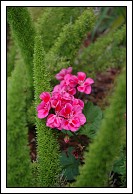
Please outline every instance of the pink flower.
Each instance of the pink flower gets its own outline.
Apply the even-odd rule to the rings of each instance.
[[[76,94],[76,90],[75,87],[77,84],[78,79],[77,78],[75,75],[67,74],[64,76],[64,80],[62,80],[60,84],[63,89],[67,92],[72,95],[75,95]]]
[[[38,118],[42,119],[43,118],[47,117],[47,116],[49,113],[49,111],[51,107],[49,102],[47,103],[46,104],[43,100],[37,107],[38,114]]]
[[[71,87],[75,87],[77,85],[78,81],[77,77],[75,75],[67,74],[66,74],[64,78],[65,84],[70,86]]]
[[[47,92],[42,92],[40,95],[40,99],[44,101],[46,103],[50,101],[50,94]]]
[[[87,94],[90,94],[91,92],[91,84],[95,83],[94,82],[94,80],[90,78],[87,78],[86,80],[86,74],[83,72],[78,72],[78,77],[77,75],[79,87],[78,85],[77,89],[78,91],[83,92]]]
[[[78,105],[81,107],[82,110],[84,107],[84,103],[81,99],[77,99],[75,97],[72,103],[73,106]]]
[[[64,117],[65,118],[62,122],[62,128],[67,130],[76,131],[78,130],[80,126],[84,124],[86,121],[86,119],[84,115],[82,114],[82,110],[80,106],[73,106],[69,103],[67,103],[64,108],[60,111],[60,115]]]
[[[64,80],[62,81],[61,81],[60,85],[64,91],[68,93],[68,94],[72,96],[76,94],[76,89],[75,88],[70,86],[68,83],[68,86]]]
[[[61,81],[62,80],[63,80],[65,75],[67,74],[71,74],[72,70],[72,67],[70,67],[66,69],[62,69],[57,75],[56,73],[56,77],[55,75],[56,79]]]
[[[55,86],[53,91],[52,94],[51,103],[53,104],[54,103],[55,105],[56,101],[59,101],[60,100],[63,107],[65,103],[70,102],[73,100],[74,96],[69,94],[70,93],[66,92],[65,87],[66,86],[64,86],[60,84],[60,85]],[[53,105],[52,107],[54,108]]]
[[[56,114],[57,115],[51,114],[50,114],[47,119],[46,126],[50,127],[51,128],[56,128],[60,130],[62,129],[62,122],[63,118],[59,116]]]
[[[40,94],[40,99],[43,100],[37,107],[38,114],[38,118],[42,119],[43,118],[47,117],[47,116],[49,113],[50,107],[51,109],[50,98],[51,98],[49,93],[48,92],[44,92]]]

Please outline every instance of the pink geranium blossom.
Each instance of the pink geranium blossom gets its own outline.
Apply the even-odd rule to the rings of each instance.
[[[84,102],[82,100],[74,98],[72,102],[72,104],[73,106],[78,105],[81,107],[82,110],[84,107]]]
[[[82,113],[82,110],[80,106],[73,106],[69,103],[67,103],[64,108],[60,111],[60,115],[64,117],[65,118],[62,123],[63,130],[64,129],[73,131],[77,131],[81,125],[82,125],[86,122],[86,118],[85,117]]]
[[[77,76],[71,74],[72,70],[72,67],[70,67],[66,69],[62,69],[57,75],[56,73],[56,77],[60,82],[60,83],[54,87],[53,91],[51,91],[51,95],[49,92],[42,92],[40,95],[41,103],[37,106],[38,118],[42,119],[43,118],[47,117],[46,125],[51,128],[56,128],[60,130],[64,129],[65,130],[69,130],[74,132],[78,130],[81,126],[85,124],[86,120],[85,116],[82,112],[84,107],[84,103],[82,99],[77,98],[76,99],[74,95],[77,93],[77,90],[84,93],[89,94],[91,93],[91,86],[94,82],[94,80],[90,78],[86,78],[86,74],[83,72],[78,72]]]
[[[56,73],[56,77],[55,75],[56,79],[61,81],[62,80],[63,80],[65,75],[67,74],[71,74],[72,70],[72,67],[70,67],[66,69],[62,69],[57,75]]]
[[[51,98],[49,93],[48,92],[44,92],[40,94],[40,98],[42,101],[37,107],[38,114],[38,118],[42,119],[43,118],[47,117],[47,116],[49,113],[50,107],[51,109],[50,98]]]
[[[61,126],[63,118],[59,116],[57,115],[59,114],[53,115],[55,114],[50,114],[47,119],[46,126],[47,126],[51,128],[56,128],[60,130],[62,129],[62,126]]]
[[[50,97],[51,98],[49,93],[47,92],[42,92],[40,95],[40,99],[44,101],[46,103],[50,101]]]
[[[78,91],[83,92],[87,94],[90,94],[91,92],[91,84],[95,83],[94,82],[94,80],[90,78],[87,78],[86,80],[86,74],[83,72],[78,72],[78,77],[77,75],[79,87],[78,85],[77,89]]]
[[[47,103],[46,104],[43,100],[37,107],[38,114],[38,118],[42,119],[43,118],[47,117],[49,113],[49,111],[51,107],[49,102]]]
[[[63,89],[67,92],[72,95],[75,95],[76,93],[76,88],[75,87],[77,84],[78,79],[77,78],[75,75],[67,74],[64,76],[64,80],[61,81],[60,84]]]

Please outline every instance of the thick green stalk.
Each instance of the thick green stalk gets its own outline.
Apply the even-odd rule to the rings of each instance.
[[[80,174],[77,178],[77,180],[74,184],[75,187],[104,187],[108,186],[107,182],[109,173],[112,168],[113,163],[120,150],[121,146],[121,145],[125,139],[126,134],[125,127],[125,119],[124,117],[126,109],[126,75],[125,71],[123,71],[118,80],[116,89],[112,98],[111,99],[110,107],[106,110],[105,114],[105,118],[103,120],[99,131],[98,132],[94,142],[90,145],[89,150],[89,152],[86,152],[85,157],[85,163],[80,169]]]
[[[10,25],[12,32],[17,44],[19,49],[20,49],[22,57],[23,57],[26,64],[27,69],[31,87],[33,87],[33,60],[34,44],[34,40],[35,32],[33,24],[31,20],[30,15],[26,7],[8,7],[7,10],[8,21]]]
[[[60,172],[59,153],[59,147],[56,139],[54,135],[54,131],[53,129],[49,129],[46,125],[45,119],[40,119],[36,117],[37,137],[37,146],[38,166],[38,176],[39,186],[44,187],[49,187],[56,186],[57,180],[57,176],[58,176]],[[48,91],[49,92],[51,91],[50,80],[50,72],[48,72],[47,67],[44,62],[44,52],[40,36],[37,36],[35,40],[34,61],[34,77],[35,97],[35,106],[36,106],[41,102],[39,98],[40,93],[44,91]]]
[[[28,88],[29,84],[27,80],[27,78],[26,69],[23,61],[19,60],[15,65],[15,69],[12,73],[11,77],[8,78],[7,99],[7,187],[26,187],[31,186],[31,180],[32,178],[30,170],[30,160],[28,144],[28,132],[26,120],[26,103],[28,94]]]

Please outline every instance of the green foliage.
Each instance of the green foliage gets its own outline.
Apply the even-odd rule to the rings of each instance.
[[[86,121],[87,120],[85,125],[79,130],[79,133],[82,134],[86,135],[91,139],[93,139],[95,137],[96,133],[98,130],[100,126],[101,122],[103,115],[102,117],[102,112],[100,108],[101,107],[95,106],[94,106],[92,102],[89,102],[86,104],[85,105],[83,112],[86,117]]]
[[[49,8],[45,7],[27,7],[29,12],[30,12],[32,20],[36,23],[36,21],[37,23],[39,18],[40,20],[40,18],[44,12],[47,12],[45,11]]]
[[[10,76],[8,80],[7,97],[7,186],[10,187],[26,187],[31,186],[31,182],[30,181],[31,177],[30,166],[30,161],[28,143],[28,132],[26,120],[26,113],[25,115],[26,107],[27,93],[27,89],[29,85],[27,78],[27,75],[25,66],[22,60],[19,60],[16,65],[11,77]]]
[[[7,10],[8,21],[10,25],[14,38],[21,52],[21,54],[26,64],[27,70],[28,70],[28,74],[31,86],[32,88],[33,82],[33,60],[34,44],[34,40],[35,32],[33,24],[31,20],[30,15],[26,7],[8,7]]]
[[[126,187],[126,159],[125,146],[122,146],[121,149],[119,156],[115,161],[113,165],[112,171],[120,175],[119,176],[119,177],[121,181],[121,187]]]
[[[33,125],[35,125],[35,103],[33,100],[31,104],[30,102],[30,106],[27,107],[29,107],[27,111],[27,120],[28,124],[32,126]]]
[[[31,165],[32,179],[31,181],[32,187],[38,187],[38,164],[35,160]]]
[[[39,186],[46,187],[52,187],[56,185],[57,181],[57,176],[59,175],[60,171],[59,149],[59,148],[56,137],[53,132],[53,130],[46,127],[46,123],[43,119],[39,119],[36,117],[37,137],[37,147],[38,167],[38,182]],[[34,61],[34,77],[35,97],[35,106],[37,106],[40,102],[39,95],[44,91],[51,91],[50,80],[50,72],[48,72],[47,67],[44,63],[44,58],[45,58],[42,44],[40,35],[39,37],[38,35],[35,40]]]
[[[7,77],[11,76],[11,73],[14,68],[15,61],[16,55],[16,47],[12,39],[12,42],[10,46],[9,45],[9,49],[7,55]]]
[[[74,24],[72,24],[70,23],[64,26],[62,31],[57,39],[57,40],[54,45],[50,50],[46,56],[45,59],[46,66],[50,67],[49,68],[49,71],[55,75],[62,67],[64,68],[71,64],[73,62],[74,58],[76,55],[78,50],[79,50],[81,42],[85,37],[87,32],[92,30],[95,20],[95,16],[92,9],[90,8],[86,10],[85,10],[80,17],[76,20]]]
[[[54,7],[50,8],[46,8],[46,9],[39,22],[40,24],[40,32],[42,37],[43,45],[45,52],[49,51],[49,50],[53,45],[55,42],[61,31],[63,26],[66,24],[70,23],[70,24],[74,23],[74,22],[77,18],[77,17],[81,15],[84,9],[86,9],[86,7]]]
[[[89,150],[89,152],[86,152],[85,159],[85,164],[80,170],[80,174],[77,178],[77,180],[74,186],[81,187],[106,187],[107,185],[108,174],[110,171],[113,163],[120,150],[121,145],[125,137],[125,121],[124,116],[126,109],[126,74],[124,70],[118,80],[116,89],[114,94],[111,100],[110,106],[105,112],[105,116],[103,120],[102,121],[100,129],[98,132],[94,142],[90,145]]]
[[[119,28],[119,27],[125,23],[126,23],[126,7],[101,7],[99,16],[98,17],[96,22],[95,27],[92,33],[92,39],[93,39],[95,34],[98,33],[100,33],[106,30],[110,31],[110,32],[115,30]]]
[[[88,48],[84,48],[83,50],[77,59],[78,67],[83,71],[87,72],[88,75],[94,77],[96,73],[96,72],[105,70],[106,69],[110,67],[121,67],[126,60],[126,49],[124,45],[123,44],[126,34],[126,26],[124,25],[119,29],[112,33],[112,32],[105,35],[97,39],[97,41],[89,46]],[[74,67],[76,68],[76,63]]]
[[[74,180],[77,175],[79,174],[78,167],[80,163],[79,159],[74,159],[76,158],[72,155],[73,147],[69,147],[68,150],[68,157],[65,152],[62,152],[61,158],[61,162],[63,171],[63,175],[65,176],[67,180]]]

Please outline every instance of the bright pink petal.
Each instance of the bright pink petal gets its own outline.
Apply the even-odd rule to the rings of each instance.
[[[84,92],[85,88],[84,86],[78,86],[77,89],[79,92]]]
[[[80,125],[84,125],[86,121],[86,119],[85,115],[81,113],[82,114],[77,115],[80,117],[78,117],[80,120]]]
[[[73,101],[73,105],[76,106],[74,105],[79,105],[83,110],[84,106],[84,102],[80,99],[76,99],[76,97]]]
[[[49,112],[47,109],[42,109],[38,111],[38,118],[42,119],[43,118],[47,117],[47,116]]]
[[[62,129],[69,130],[68,125],[69,124],[68,120],[64,119],[62,123]]]
[[[90,85],[94,83],[94,80],[90,78],[87,78],[84,83],[84,85]]]
[[[90,94],[91,92],[91,86],[86,86],[85,89],[85,91],[83,91],[87,94]]]
[[[79,128],[80,127],[76,127],[71,123],[68,124],[68,129],[73,132],[77,131]]]
[[[58,74],[55,75],[57,76],[55,76],[58,81],[59,79],[59,81],[63,80],[66,73],[66,69],[62,69]]]
[[[71,74],[72,70],[72,67],[68,67],[67,69],[67,73],[70,74]]]
[[[40,99],[43,100],[46,104],[50,99],[50,94],[48,92],[44,92],[40,94]]]
[[[77,75],[79,82],[82,81],[83,82],[85,80],[86,76],[87,75],[83,72],[79,72],[77,73],[78,77]]]
[[[65,107],[65,112],[67,115],[71,113],[73,107],[72,106],[70,103],[67,103]]]
[[[59,74],[55,74],[57,75],[55,76],[57,80],[62,80],[63,78],[63,76]]]
[[[69,94],[71,95],[75,95],[76,93],[76,89],[74,88],[70,88],[68,91]]]
[[[80,105],[77,105],[73,106],[73,115],[77,115],[81,113],[82,111],[82,107]]]
[[[74,118],[73,118],[71,122],[73,125],[73,126],[77,128],[78,127],[80,127],[80,119],[76,117]]]
[[[72,126],[70,131],[75,132],[80,128],[73,127]]]
[[[37,111],[39,111],[39,110],[44,108],[46,104],[43,100],[37,107]]]
[[[61,110],[61,101],[58,101],[55,108],[55,111],[58,112]]]
[[[47,123],[50,124],[54,122],[55,118],[56,115],[52,114],[50,114],[47,119]]]
[[[51,107],[54,108],[57,106],[58,100],[53,98],[52,100],[51,98]]]
[[[55,75],[57,76],[55,76],[57,80],[62,81],[63,80],[65,75],[67,74],[71,74],[72,70],[72,67],[67,68],[69,69],[63,69],[57,74]]]

